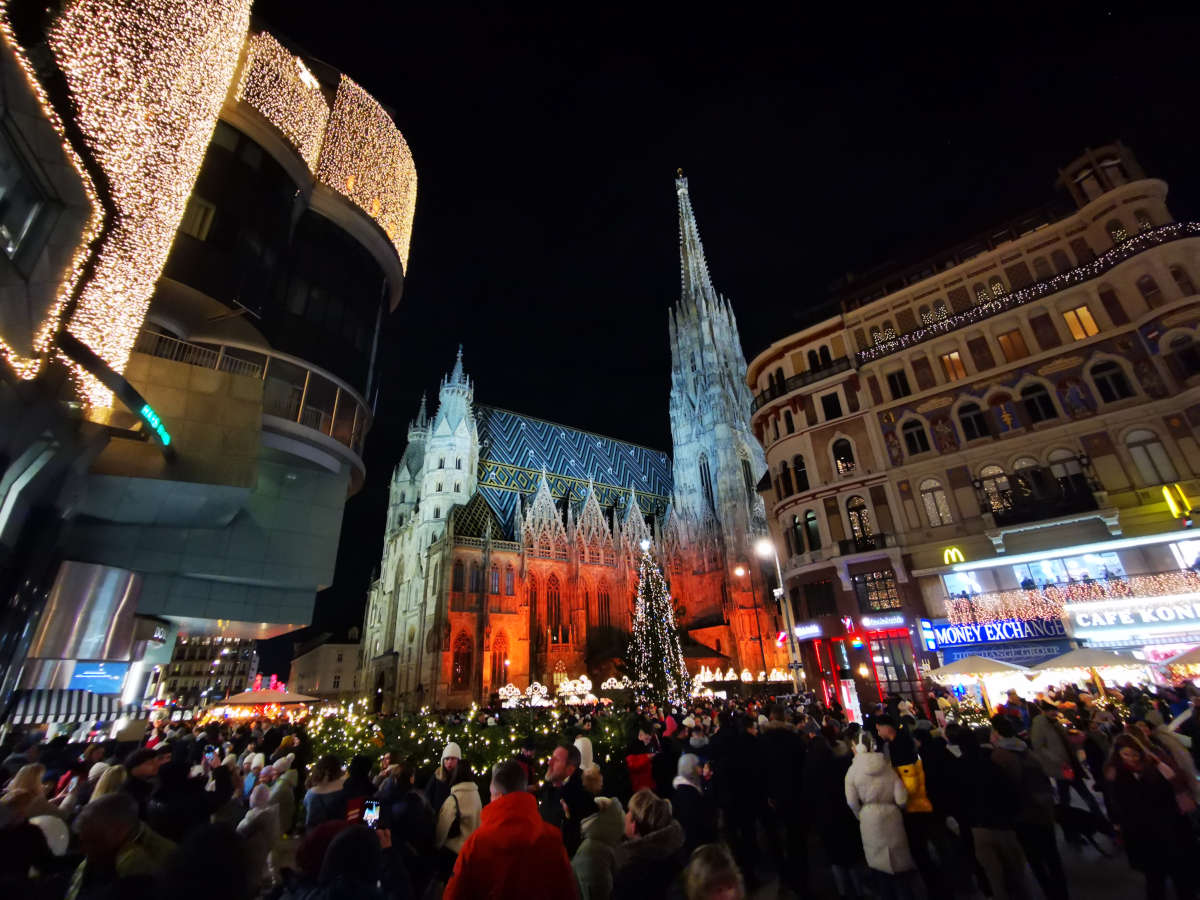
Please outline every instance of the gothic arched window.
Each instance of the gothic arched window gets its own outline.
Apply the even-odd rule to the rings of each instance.
[[[604,627],[611,626],[611,602],[609,590],[607,583],[602,581],[599,585],[597,591],[597,619],[599,626]]]
[[[480,567],[476,562],[472,562],[470,566],[469,575],[469,591],[472,593],[477,593],[482,590],[482,575]]]
[[[536,619],[537,602],[538,598],[537,593],[537,582],[535,577],[531,573],[527,577],[527,599],[531,618]]]
[[[506,568],[505,575],[505,596],[513,596],[515,589],[515,575],[513,567],[511,565]]]
[[[547,615],[548,625],[551,631],[553,642],[560,642],[563,628],[561,599],[560,594],[560,585],[557,576],[552,574],[548,579],[547,588]]]
[[[464,690],[469,688],[473,663],[473,648],[471,639],[465,631],[460,631],[455,639],[452,652],[452,671],[451,686],[453,690]]]
[[[500,594],[500,572],[498,566],[492,565],[490,573],[490,593],[496,595]]]
[[[707,457],[702,453],[699,458],[699,471],[702,489],[710,507],[715,510],[715,503],[713,493],[711,474]]]
[[[744,484],[748,499],[752,501],[755,493],[755,484],[749,459],[744,455],[740,455],[740,461]]]
[[[456,560],[453,565],[452,584],[452,590],[459,592],[464,591],[464,570],[462,562]]]
[[[492,638],[491,647],[491,676],[490,683],[493,692],[508,681],[506,664],[508,652],[508,641],[505,632],[500,631]]]

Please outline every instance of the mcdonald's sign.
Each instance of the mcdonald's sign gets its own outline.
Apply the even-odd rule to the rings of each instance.
[[[961,563],[965,561],[963,553],[958,547],[949,547],[944,549],[943,556],[943,561],[945,565],[949,565],[957,563]]]

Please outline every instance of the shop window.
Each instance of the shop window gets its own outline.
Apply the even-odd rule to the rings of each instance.
[[[1063,318],[1073,339],[1080,340],[1096,335],[1099,329],[1087,305],[1083,305],[1063,312]]]
[[[815,511],[809,509],[805,514],[805,530],[807,538],[808,547],[811,552],[821,548],[821,541],[819,525]]]
[[[901,429],[909,456],[921,454],[929,451],[930,447],[925,427],[922,423],[914,420],[906,423]]]
[[[1028,356],[1029,352],[1023,336],[1019,329],[1013,329],[998,335],[997,341],[1006,361],[1011,362]]]
[[[991,435],[987,415],[978,404],[971,403],[962,405],[959,412],[959,420],[964,434],[964,438],[968,441]]]
[[[1102,361],[1092,366],[1090,372],[1092,379],[1103,402],[1111,403],[1134,396],[1134,392],[1123,369],[1115,361]]]
[[[862,573],[851,576],[851,582],[858,600],[860,610],[864,613],[900,609],[902,605],[893,571],[888,570]]]
[[[1025,387],[1020,393],[1021,402],[1028,418],[1031,423],[1035,424],[1057,418],[1057,411],[1046,387],[1040,383]]]
[[[940,481],[931,478],[920,482],[919,491],[927,519],[931,527],[936,527],[951,524],[953,520],[946,494]]]
[[[832,445],[832,453],[836,471],[839,476],[845,476],[851,474],[855,471],[855,460],[852,445],[848,439],[840,438]]]
[[[947,380],[952,382],[966,377],[966,370],[958,351],[953,351],[940,357],[942,367]]]
[[[887,696],[893,694],[914,698],[922,698],[926,692],[915,664],[911,642],[907,635],[899,636],[876,635],[869,638],[869,650],[875,674],[878,680],[880,690]]]
[[[886,377],[892,399],[896,400],[909,395],[911,392],[908,382],[906,373],[903,369],[888,373]]]
[[[1142,480],[1147,486],[1174,482],[1178,480],[1178,475],[1161,441],[1155,433],[1147,429],[1137,429],[1126,435],[1125,444],[1138,470]]]

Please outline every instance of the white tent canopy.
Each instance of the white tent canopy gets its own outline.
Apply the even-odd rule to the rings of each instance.
[[[941,680],[951,677],[989,675],[996,674],[1028,674],[1032,671],[1026,667],[987,657],[976,655],[969,655],[954,662],[931,671],[930,675],[936,679]]]
[[[1093,648],[1078,648],[1037,664],[1032,669],[1040,671],[1066,669],[1096,669],[1116,667],[1137,667],[1147,665],[1144,661],[1139,660],[1130,654]]]
[[[246,691],[218,701],[213,705],[232,706],[252,706],[274,704],[288,704],[314,702],[319,699],[310,696],[275,690],[262,690],[258,691]]]
[[[1165,661],[1164,665],[1195,665],[1200,664],[1200,646],[1198,646],[1172,657]]]

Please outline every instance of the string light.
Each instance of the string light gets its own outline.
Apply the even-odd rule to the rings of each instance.
[[[331,108],[319,83],[300,58],[291,53],[269,34],[260,31],[247,41],[247,57],[236,97],[255,109],[284,135],[304,160],[310,171],[316,171]]]
[[[1016,619],[1027,620],[1060,618],[1066,604],[1093,603],[1131,598],[1151,598],[1200,592],[1200,574],[1191,570],[1177,571],[1047,585],[1043,588],[1018,589],[980,594],[967,597],[949,597],[946,602],[948,620],[953,625],[971,625]]]
[[[1067,288],[1096,278],[1123,262],[1144,251],[1171,241],[1200,235],[1200,222],[1174,223],[1145,231],[1115,246],[1088,263],[1016,291],[983,301],[966,311],[947,316],[939,321],[926,323],[921,327],[858,352],[855,357],[860,365],[864,364],[993,316],[1005,311],[1051,295]]]
[[[317,170],[318,180],[341,193],[361,208],[381,226],[394,245],[406,269],[407,265],[416,195],[416,170],[408,145],[390,117],[380,104],[350,78],[343,75],[337,89]]]
[[[94,271],[82,290],[68,324],[69,331],[119,372],[124,370],[180,222],[236,67],[249,22],[250,0],[208,0],[202,4],[184,0],[75,0],[64,7],[49,32],[48,42],[71,93],[75,110],[75,121],[108,181],[116,213],[97,253]],[[83,397],[94,407],[111,404],[110,391],[79,369]]]
[[[642,548],[632,634],[628,653],[635,680],[635,691],[639,704],[685,703],[691,694],[691,680],[688,675],[674,616],[674,606],[661,572],[649,553],[649,541],[644,541]]]
[[[89,256],[92,243],[100,231],[103,215],[93,181],[86,171],[78,155],[67,140],[63,123],[47,97],[27,57],[13,34],[8,18],[8,2],[0,0],[0,37],[9,53],[15,58],[27,85],[34,94],[42,112],[62,141],[62,150],[78,176],[90,208],[89,215],[65,275],[45,316],[35,327],[32,344],[33,355],[25,357],[0,337],[0,353],[21,379],[31,379],[39,373],[51,349],[54,336],[59,331],[63,310],[80,277],[84,264]]]

